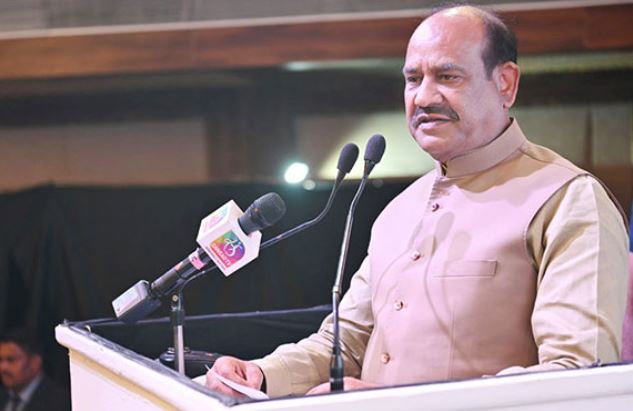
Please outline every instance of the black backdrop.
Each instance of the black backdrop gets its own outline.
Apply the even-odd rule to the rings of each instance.
[[[280,222],[263,232],[263,241],[318,214],[328,197],[330,187],[320,187],[311,191],[297,187],[260,184],[217,184],[180,187],[136,187],[128,188],[43,186],[19,192],[0,195],[0,330],[18,326],[28,326],[36,329],[45,343],[46,368],[57,380],[67,380],[67,362],[65,350],[55,344],[54,327],[65,319],[73,321],[112,316],[111,300],[140,279],[153,280],[193,250],[200,219],[232,198],[244,209],[256,198],[270,191],[278,192],[287,204],[288,212]],[[358,184],[350,183],[343,186],[329,215],[318,225],[262,252],[259,258],[228,278],[216,271],[192,283],[184,292],[187,315],[297,308],[329,303],[347,208]],[[371,224],[380,210],[410,182],[369,184],[357,210],[345,278],[345,286],[365,255]],[[168,304],[164,304],[155,316],[166,316]]]

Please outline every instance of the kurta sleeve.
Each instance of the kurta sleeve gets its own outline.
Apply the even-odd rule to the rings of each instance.
[[[531,319],[534,338],[538,349],[539,364],[531,367],[511,367],[503,370],[498,374],[584,367],[598,361],[605,363],[619,361],[624,310],[626,301],[628,240],[625,223],[621,214],[600,183],[590,176],[584,175],[576,178],[558,191],[541,209],[531,223],[526,236],[528,251],[532,256],[537,275],[537,294]]]
[[[261,368],[265,376],[267,394],[273,397],[294,394],[303,394],[313,387],[328,380],[333,338],[332,316],[328,315],[317,332],[295,344],[280,345],[271,355],[252,361]],[[365,258],[360,268],[352,278],[350,287],[342,299],[339,308],[340,334],[345,371],[346,376],[359,377],[366,346],[373,327],[373,319],[371,307],[371,293],[369,283],[369,258]]]

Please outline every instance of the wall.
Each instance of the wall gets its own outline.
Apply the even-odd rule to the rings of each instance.
[[[0,127],[0,183],[3,190],[14,190],[47,182],[62,184],[82,184],[87,185],[100,184],[131,185],[138,184],[189,184],[207,182],[209,174],[206,155],[208,150],[203,121],[198,118],[186,119],[160,119],[119,123],[75,124],[55,124],[46,126]]]

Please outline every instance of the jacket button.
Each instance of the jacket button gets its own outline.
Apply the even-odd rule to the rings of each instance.
[[[437,203],[433,203],[431,206],[431,211],[433,212],[437,211],[440,207],[441,206]]]
[[[387,353],[383,353],[381,356],[381,361],[383,364],[387,364],[390,360],[390,355]]]
[[[404,306],[404,302],[402,300],[398,300],[394,305],[394,309],[397,311],[398,311],[402,310]]]
[[[410,258],[414,261],[418,260],[421,256],[421,253],[418,251],[416,250],[411,253]]]

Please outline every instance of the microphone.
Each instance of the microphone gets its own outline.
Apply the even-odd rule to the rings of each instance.
[[[132,324],[148,315],[160,306],[160,298],[173,292],[210,263],[215,263],[215,268],[219,268],[227,276],[231,274],[257,257],[261,238],[260,230],[276,223],[286,212],[286,205],[277,193],[269,193],[254,201],[252,205],[243,213],[232,200],[221,207],[202,220],[197,240],[200,246],[188,256],[150,284],[145,279],[138,282],[114,300],[112,304],[116,317],[125,323]]]
[[[356,145],[352,143],[347,143],[343,148],[340,153],[337,165],[338,172],[336,177],[335,186],[339,186],[346,174],[350,172],[358,157],[359,149]]]
[[[226,277],[247,264],[258,256],[261,238],[260,230],[273,224],[279,220],[286,210],[285,204],[277,194],[270,193],[257,199],[244,214],[232,200],[202,220],[201,226],[198,234],[197,241],[200,246],[213,261]],[[202,269],[199,265],[196,269]]]
[[[376,164],[380,162],[385,150],[386,146],[385,138],[379,134],[374,134],[370,139],[367,144],[364,156],[365,164],[363,177],[368,177],[371,172]]]
[[[333,349],[330,367],[330,386],[331,392],[343,391],[344,387],[343,379],[344,375],[344,365],[341,352],[340,337],[339,304],[341,295],[342,281],[348,253],[350,239],[354,213],[359,200],[364,190],[370,174],[376,164],[380,162],[385,150],[385,140],[382,135],[376,134],[369,139],[365,151],[364,158],[365,162],[363,176],[350,206],[347,217],[336,275],[335,281],[332,290],[333,322]]]

